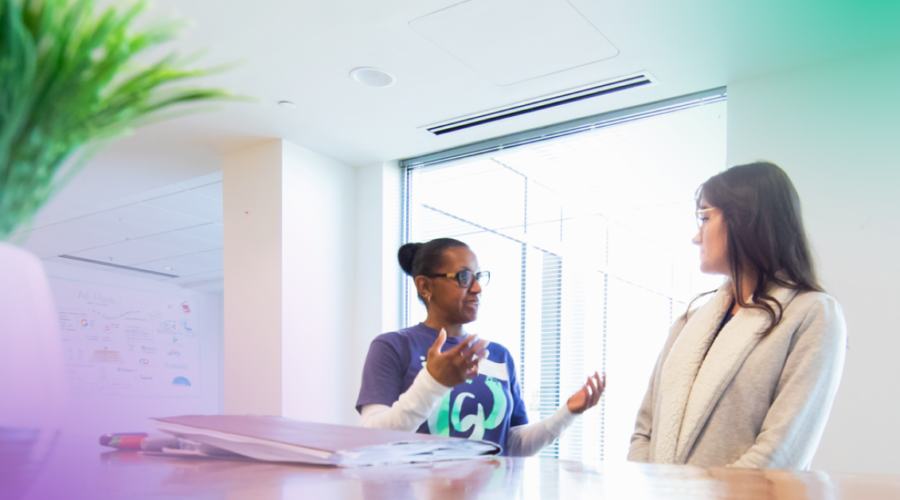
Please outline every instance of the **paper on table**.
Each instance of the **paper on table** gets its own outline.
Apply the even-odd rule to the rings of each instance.
[[[258,460],[344,466],[372,465],[378,463],[423,462],[469,458],[500,453],[500,446],[490,442],[358,427],[305,422],[279,417],[218,415],[214,416],[187,416],[155,419],[161,431]]]

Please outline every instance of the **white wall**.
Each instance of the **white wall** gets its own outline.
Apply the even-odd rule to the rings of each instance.
[[[896,191],[900,183],[900,120],[900,50],[895,49],[755,79],[728,83],[728,165],[764,159],[776,162],[788,172],[800,193],[807,229],[816,254],[824,288],[841,302],[848,325],[849,347],[842,384],[813,468],[829,471],[900,473],[900,463],[894,453],[900,446],[900,396],[895,383],[900,377],[900,365],[896,358],[900,348],[900,325],[893,314],[897,279],[900,274],[900,197]]]
[[[225,413],[282,415],[300,420],[351,424],[356,422],[354,405],[358,381],[352,381],[357,355],[352,342],[356,313],[356,171],[350,167],[284,140],[275,140],[226,156],[223,177],[225,237]]]
[[[401,325],[402,302],[401,297],[403,278],[396,256],[402,240],[401,225],[404,177],[397,162],[383,162],[359,168],[356,172],[356,200],[355,289],[355,316],[354,331],[350,339],[351,347],[347,361],[348,386],[352,397],[351,408],[355,408],[355,403],[360,386],[363,367],[370,343],[378,334],[399,329]]]
[[[348,376],[348,367],[352,362],[350,335],[355,315],[353,287],[355,268],[355,171],[351,167],[283,140],[282,211],[282,399],[284,416],[302,420],[344,424],[354,424],[353,393]]]
[[[222,323],[223,298],[221,294],[187,291],[176,285],[140,277],[54,263],[44,262],[45,268],[50,280],[51,290],[57,295],[54,289],[55,278],[60,278],[116,287],[189,297],[194,301],[200,316],[201,338],[201,390],[199,398],[185,398],[147,397],[123,395],[96,395],[74,394],[70,397],[69,410],[64,420],[64,433],[95,436],[115,432],[142,432],[153,431],[155,427],[148,417],[154,417],[193,414],[217,414],[222,412],[221,380],[221,365],[223,336]]]
[[[224,349],[225,412],[231,414],[256,414],[281,415],[282,373],[281,366],[282,338],[281,297],[282,268],[281,249],[281,178],[282,145],[280,140],[274,140],[234,153],[224,159],[223,179],[224,269],[225,344]]]

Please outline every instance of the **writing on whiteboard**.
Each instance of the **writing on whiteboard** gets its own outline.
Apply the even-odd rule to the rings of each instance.
[[[51,277],[51,284],[59,311],[60,330],[63,343],[67,375],[72,393],[129,396],[182,397],[199,397],[201,384],[200,365],[201,330],[196,305],[188,297],[115,287]]]

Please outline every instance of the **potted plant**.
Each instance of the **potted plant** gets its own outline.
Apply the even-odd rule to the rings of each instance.
[[[0,0],[0,408],[0,442],[5,428],[56,429],[65,395],[57,316],[42,265],[34,255],[5,242],[16,228],[29,222],[40,207],[101,146],[149,120],[161,118],[160,112],[194,103],[231,97],[224,90],[180,87],[180,82],[209,74],[210,70],[187,69],[184,60],[172,55],[141,65],[136,56],[174,39],[180,25],[160,22],[138,30],[135,26],[146,6],[145,2],[97,11],[92,0]]]

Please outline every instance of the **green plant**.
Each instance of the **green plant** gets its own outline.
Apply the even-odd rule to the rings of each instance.
[[[138,64],[136,55],[175,38],[180,25],[169,21],[134,30],[135,21],[147,6],[143,0],[125,9],[112,7],[96,14],[93,0],[0,0],[0,241],[8,237],[17,226],[30,220],[34,214],[84,161],[92,147],[118,136],[175,105],[230,97],[224,90],[174,87],[171,83],[210,74],[208,69],[192,70],[184,68],[188,63],[172,54],[149,64]]]

